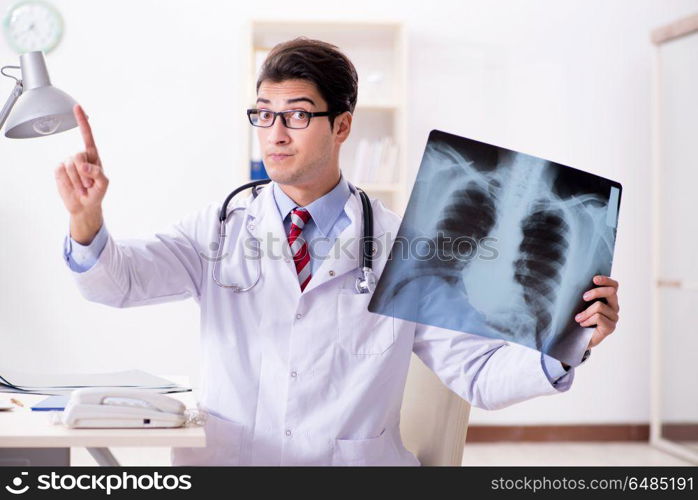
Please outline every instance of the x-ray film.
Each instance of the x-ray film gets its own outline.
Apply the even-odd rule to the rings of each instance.
[[[595,287],[592,280],[597,274],[610,276],[622,187],[619,183],[557,163],[492,145],[434,130],[430,135],[405,215],[392,247],[390,256],[369,305],[369,311],[420,323],[518,343],[540,351],[573,366],[578,366],[595,328],[579,326],[573,317],[593,303],[582,299],[583,292]]]

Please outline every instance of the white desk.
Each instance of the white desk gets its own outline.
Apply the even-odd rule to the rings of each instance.
[[[99,465],[112,466],[119,465],[109,450],[109,446],[128,447],[203,447],[207,444],[203,426],[188,426],[166,429],[72,429],[52,423],[54,411],[31,411],[30,407],[48,396],[12,393],[0,393],[4,397],[13,397],[23,403],[25,407],[17,407],[9,411],[0,411],[0,465],[70,465],[70,447],[86,447]],[[196,408],[196,398],[194,392],[167,394],[180,400],[189,408]],[[176,376],[168,378],[185,386]]]

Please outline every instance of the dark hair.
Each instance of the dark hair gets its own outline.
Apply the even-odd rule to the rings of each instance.
[[[292,40],[280,43],[273,47],[263,63],[256,85],[257,93],[263,80],[270,80],[277,83],[292,79],[302,79],[314,83],[322,97],[328,103],[329,121],[332,129],[335,116],[347,111],[353,112],[356,104],[358,91],[358,75],[353,64],[336,46],[322,41],[310,39],[306,37],[299,37]]]

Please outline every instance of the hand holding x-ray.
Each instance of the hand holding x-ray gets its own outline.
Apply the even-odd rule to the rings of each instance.
[[[575,320],[584,327],[596,326],[588,347],[593,348],[601,342],[615,330],[617,322],[619,318],[619,304],[617,292],[620,283],[606,276],[595,276],[594,283],[599,286],[588,291],[583,295],[584,301],[596,301],[582,312],[575,316]]]

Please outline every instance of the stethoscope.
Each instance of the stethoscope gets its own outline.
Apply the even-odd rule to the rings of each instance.
[[[249,182],[239,187],[229,194],[226,198],[219,213],[219,239],[216,257],[213,264],[212,275],[213,280],[219,287],[229,289],[236,293],[246,292],[252,289],[258,282],[261,277],[261,262],[257,257],[257,273],[252,283],[246,286],[237,284],[225,284],[220,281],[219,263],[221,259],[226,237],[226,223],[237,210],[245,210],[245,206],[235,207],[228,213],[227,208],[230,201],[238,194],[247,189],[252,188],[253,197],[257,197],[259,187],[270,182],[270,178]],[[360,266],[361,276],[356,277],[355,286],[355,292],[361,294],[373,293],[376,286],[375,276],[372,269],[372,263],[374,247],[373,240],[373,212],[368,196],[363,190],[356,188],[362,202],[363,227],[362,250]]]

